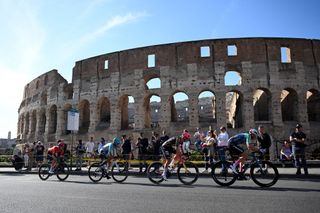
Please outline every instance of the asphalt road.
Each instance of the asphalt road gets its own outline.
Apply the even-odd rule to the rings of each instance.
[[[159,212],[163,213],[172,212],[249,212],[253,213],[257,212],[261,213],[280,212],[309,212],[307,213],[319,212],[320,208],[320,180],[314,179],[281,179],[274,187],[263,189],[254,184],[252,180],[246,181],[239,181],[229,188],[219,187],[210,178],[202,177],[192,186],[187,186],[183,185],[173,177],[169,181],[159,185],[152,184],[147,178],[141,177],[129,177],[124,184],[115,183],[114,181],[104,179],[98,184],[92,183],[87,176],[71,176],[64,182],[59,182],[55,176],[51,177],[46,181],[41,181],[36,174],[0,174],[0,213],[29,213],[52,212],[56,213],[63,212],[67,213],[80,212],[100,213],[101,212],[124,212],[129,213],[138,212],[142,213]]]

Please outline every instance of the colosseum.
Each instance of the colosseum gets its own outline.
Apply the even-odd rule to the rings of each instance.
[[[21,142],[41,140],[48,144],[60,138],[70,141],[72,135],[75,140],[80,139],[86,140],[93,135],[98,141],[101,136],[109,139],[116,135],[126,134],[135,137],[140,132],[144,132],[146,136],[150,136],[151,132],[166,130],[169,135],[179,134],[184,128],[195,131],[196,127],[217,129],[221,126],[228,126],[229,136],[263,124],[276,141],[287,139],[297,122],[301,123],[307,135],[309,152],[319,147],[320,125],[320,40],[293,38],[236,38],[232,39],[218,39],[183,42],[150,46],[109,53],[75,62],[71,83],[62,77],[57,70],[48,71],[25,85],[23,98],[19,110],[17,137]],[[73,108],[79,111],[79,131],[72,134],[67,129],[67,112]],[[228,83],[228,75],[237,74],[238,78],[237,83]],[[184,96],[185,100],[177,100],[177,94]],[[150,84],[153,80],[157,84]]]

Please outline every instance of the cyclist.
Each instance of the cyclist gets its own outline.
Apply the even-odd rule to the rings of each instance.
[[[51,166],[49,172],[51,174],[55,173],[54,172],[54,170],[62,160],[65,152],[65,145],[62,139],[57,141],[58,145],[56,146],[54,146],[48,149],[48,160],[51,160]]]
[[[238,155],[239,157],[231,167],[232,171],[238,174],[238,172],[236,168],[239,164],[239,170],[240,174],[239,179],[245,179],[245,178],[242,173],[243,171],[243,166],[245,162],[248,157],[249,152],[258,151],[260,150],[255,146],[258,134],[258,131],[255,129],[250,129],[248,133],[241,133],[234,136],[229,139],[228,141],[230,152],[234,155]]]
[[[172,137],[167,140],[161,145],[160,149],[162,153],[164,161],[163,166],[164,166],[164,170],[162,174],[163,179],[166,180],[167,180],[167,173],[169,165],[173,167],[176,161],[180,159],[182,155],[182,149],[183,139],[180,137]],[[175,154],[173,158],[171,159],[172,154]],[[180,145],[180,149],[179,147]]]
[[[106,175],[107,179],[111,179],[110,178],[108,175],[108,171],[110,166],[111,166],[111,162],[114,158],[118,156],[120,146],[121,142],[120,138],[116,137],[115,137],[112,142],[108,143],[103,146],[102,147],[99,151],[99,155],[102,161],[106,159]]]

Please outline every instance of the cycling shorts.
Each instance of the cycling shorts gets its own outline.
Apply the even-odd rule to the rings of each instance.
[[[229,150],[230,150],[231,155],[239,155],[243,153],[248,152],[248,149],[246,144],[240,144],[234,145],[230,144]]]

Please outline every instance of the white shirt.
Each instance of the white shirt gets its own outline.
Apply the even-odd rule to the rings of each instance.
[[[86,152],[91,153],[93,153],[94,147],[94,142],[92,141],[88,141],[86,144]]]
[[[222,132],[217,136],[218,142],[218,147],[221,147],[228,146],[228,142],[229,136],[227,132],[222,133]]]

